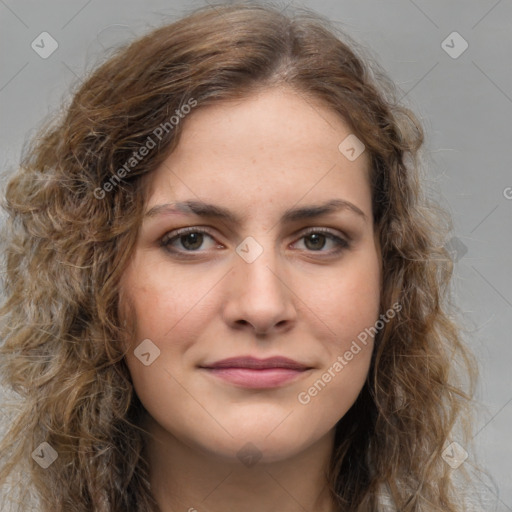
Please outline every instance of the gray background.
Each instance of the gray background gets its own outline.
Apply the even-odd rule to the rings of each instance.
[[[512,315],[512,160],[510,120],[512,116],[512,0],[390,0],[311,0],[289,3],[311,8],[337,22],[341,28],[369,49],[400,87],[408,104],[418,113],[425,127],[431,167],[429,174],[430,186],[440,190],[454,219],[456,239],[449,244],[456,252],[458,260],[453,287],[468,330],[467,338],[477,355],[481,370],[477,399],[480,405],[475,443],[477,448],[464,464],[471,466],[476,460],[489,472],[495,483],[493,505],[485,510],[512,511],[512,442],[510,436],[512,421],[512,383],[510,367],[512,348],[509,319]],[[0,161],[3,169],[16,166],[24,142],[80,81],[85,72],[101,62],[108,49],[165,22],[174,20],[204,3],[173,0],[119,0],[113,1],[85,0],[0,0]],[[46,59],[41,58],[30,45],[42,31],[49,32],[58,43],[58,49]],[[440,45],[454,30],[468,42],[469,48],[457,58],[451,58]]]

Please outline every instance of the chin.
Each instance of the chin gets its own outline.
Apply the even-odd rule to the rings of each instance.
[[[211,454],[226,460],[241,462],[249,468],[256,463],[272,463],[286,460],[296,455],[314,443],[316,439],[305,437],[305,432],[299,428],[292,430],[288,428],[277,429],[273,432],[265,429],[256,421],[251,427],[229,430],[233,437],[226,435],[221,440],[209,438],[204,440],[204,444],[200,442],[203,448]]]

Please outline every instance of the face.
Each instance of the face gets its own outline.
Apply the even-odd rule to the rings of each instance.
[[[171,438],[215,455],[233,459],[247,442],[254,444],[265,461],[285,460],[328,436],[356,399],[367,377],[373,345],[372,336],[360,336],[378,320],[381,271],[379,251],[373,230],[368,154],[349,159],[337,146],[351,133],[347,125],[332,111],[285,88],[270,89],[240,101],[199,107],[186,119],[178,147],[151,176],[147,211],[132,259],[122,278],[121,305],[132,304],[137,320],[137,330],[126,359],[137,395],[148,413],[149,424]],[[235,357],[269,358],[285,357],[300,365],[300,371],[277,361],[274,369],[241,369],[241,362],[215,366],[216,362]]]

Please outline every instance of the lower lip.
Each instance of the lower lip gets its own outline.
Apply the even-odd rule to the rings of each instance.
[[[236,385],[248,388],[272,388],[277,387],[291,381],[308,372],[308,370],[302,371],[284,368],[253,369],[243,368],[205,368],[210,374]]]

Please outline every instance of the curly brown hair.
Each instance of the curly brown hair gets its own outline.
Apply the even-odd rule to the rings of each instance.
[[[374,222],[382,253],[381,312],[398,302],[402,309],[377,333],[369,377],[355,404],[338,423],[329,477],[333,499],[341,510],[365,512],[382,510],[381,496],[384,491],[396,511],[460,511],[449,468],[441,457],[459,417],[468,419],[476,369],[454,317],[449,285],[453,264],[444,244],[451,225],[448,215],[425,193],[420,178],[423,131],[415,115],[400,103],[398,89],[365,50],[323,18],[302,9],[291,17],[270,6],[239,4],[201,8],[178,21],[155,30],[118,51],[92,73],[77,90],[63,115],[45,126],[27,149],[21,165],[6,185],[4,207],[8,214],[4,229],[4,302],[1,309],[0,369],[4,385],[15,393],[12,423],[0,446],[0,485],[10,481],[13,494],[19,486],[17,510],[28,510],[29,489],[34,489],[42,511],[158,511],[150,490],[141,419],[144,410],[134,390],[124,358],[126,348],[121,341],[130,334],[119,308],[119,283],[133,250],[147,198],[146,177],[176,148],[184,122],[162,134],[153,150],[120,177],[119,171],[155,130],[194,97],[199,107],[244,96],[278,84],[292,88],[305,98],[315,98],[340,115],[365,146],[371,158],[371,181]],[[42,442],[48,442],[59,456],[45,471],[30,456]],[[23,474],[30,478],[22,487]]]

